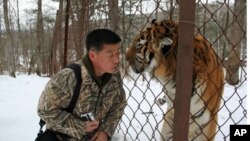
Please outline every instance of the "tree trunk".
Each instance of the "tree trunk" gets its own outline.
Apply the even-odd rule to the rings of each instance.
[[[67,64],[67,54],[68,50],[67,52],[68,48],[68,26],[69,22],[70,10],[70,0],[67,0],[66,10],[65,21],[65,31],[64,46],[64,56],[63,59],[64,57],[63,66],[64,68]]]
[[[85,0],[87,1],[81,2],[81,3],[80,16],[78,17],[80,17],[77,23],[78,23],[78,32],[76,32],[78,36],[78,40],[77,38],[78,43],[76,44],[78,44],[77,51],[77,59],[81,58],[82,56],[83,58],[84,50],[84,44],[85,38],[84,36],[86,35],[86,31],[89,31],[86,28],[88,23],[87,22],[87,21],[89,17],[88,16],[88,11],[86,10],[90,10],[88,8],[90,3],[89,0]]]
[[[120,32],[119,21],[119,11],[118,0],[110,0],[108,1],[109,13],[110,24],[111,30],[114,30],[112,31],[117,32],[119,35],[121,31]]]
[[[227,70],[226,79],[229,84],[234,85],[238,84],[240,80],[239,79],[239,69],[241,65],[241,60],[242,56],[241,53],[243,37],[244,39],[246,36],[244,32],[242,30],[245,25],[243,25],[245,22],[246,1],[244,0],[235,0],[234,9],[234,16],[232,25],[230,29],[231,29],[231,34],[229,43],[233,46],[229,54],[227,64]]]
[[[34,66],[36,67],[36,71],[37,75],[41,76],[41,71],[43,66],[42,59],[44,44],[44,32],[43,25],[42,8],[42,0],[38,0],[37,6],[38,5],[37,17],[36,34],[36,46],[35,57],[36,55],[35,60],[35,64],[37,65],[33,65]],[[32,66],[31,64],[31,68]]]
[[[4,21],[6,30],[6,42],[5,51],[7,64],[7,68],[10,76],[15,78],[16,77],[15,74],[15,62],[14,55],[13,42],[11,33],[10,28],[10,24],[8,14],[9,16],[8,11],[8,0],[3,0],[4,17]]]
[[[17,0],[17,21],[18,35],[18,39],[21,46],[22,50],[21,54],[24,56],[28,55],[27,54],[26,51],[27,53],[27,49],[25,52],[25,44],[23,35],[21,29],[20,22],[19,7],[19,0]],[[20,62],[19,58],[18,60],[16,60],[20,63],[24,63],[22,62]],[[16,57],[18,58],[20,57]]]
[[[86,1],[74,1],[74,3],[71,3],[71,6],[72,10],[70,11],[70,15],[72,23],[70,29],[73,32],[71,32],[70,37],[74,40],[70,42],[72,43],[73,42],[75,48],[76,54],[76,58],[73,60],[70,61],[75,61],[79,59],[83,56],[84,52],[84,36],[86,32],[86,25],[88,24],[86,21],[88,17],[86,16],[88,15],[87,11],[90,4],[89,5],[89,0],[84,0]]]
[[[51,49],[51,58],[50,63],[51,61],[50,70],[50,76],[54,74],[58,71],[59,67],[58,62],[60,61],[56,58],[60,55],[58,50],[59,50],[63,47],[61,45],[62,39],[62,24],[63,8],[63,0],[60,0],[59,6],[59,10],[57,12],[55,24],[53,34],[52,44]]]
[[[225,64],[226,60],[225,62],[228,52],[227,54],[228,50],[227,46],[228,42],[226,39],[227,38],[222,38],[220,42],[221,42],[223,46],[222,53],[223,64]],[[223,17],[224,18],[226,19],[223,19],[224,23],[223,22],[224,28],[224,36],[228,35],[228,31],[225,29],[228,28],[229,22],[230,17],[228,16],[230,16],[229,13],[230,12],[228,8],[226,12]],[[228,6],[229,4],[229,0],[227,4]]]

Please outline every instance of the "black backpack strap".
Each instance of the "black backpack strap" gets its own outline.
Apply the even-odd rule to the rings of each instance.
[[[70,113],[72,113],[77,101],[79,97],[82,81],[81,74],[81,66],[75,63],[73,63],[68,65],[64,68],[69,68],[73,70],[75,74],[77,81],[73,94],[73,95],[68,107],[65,110]],[[38,135],[38,136],[43,133],[43,130],[42,129],[45,124],[45,120],[44,122],[41,118],[39,124],[40,125],[40,129]]]
[[[74,71],[77,81],[73,94],[72,98],[69,105],[65,110],[70,113],[72,113],[77,101],[79,97],[81,86],[82,82],[81,73],[81,66],[75,63],[73,63],[68,65],[67,64],[66,68],[70,68],[70,69],[74,70]]]

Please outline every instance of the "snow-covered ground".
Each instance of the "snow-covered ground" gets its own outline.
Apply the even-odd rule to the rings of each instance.
[[[16,140],[30,141],[34,140],[39,129],[39,124],[38,126],[39,118],[36,112],[38,99],[43,89],[49,78],[45,77],[39,77],[35,75],[25,75],[17,75],[17,78],[12,78],[5,75],[0,76],[0,141],[18,141]],[[124,85],[128,98],[128,105],[125,110],[125,114],[118,128],[118,132],[114,135],[113,141],[124,141],[125,139],[131,141],[158,141],[162,122],[161,123],[162,116],[166,108],[166,104],[160,107],[154,103],[155,96],[160,97],[163,95],[161,86],[157,82],[153,81],[149,83],[139,78],[135,84],[134,81],[124,79]],[[247,86],[245,82],[241,86],[235,87],[225,84],[224,100],[227,106],[223,106],[219,114],[219,125],[223,125],[220,129],[216,138],[216,141],[224,141],[223,136],[227,136],[229,132],[229,125],[235,122],[239,124],[247,124],[246,118],[241,119],[244,113],[243,109],[246,108],[246,102]],[[234,111],[231,118],[229,118],[229,111]],[[243,106],[236,109],[240,102]],[[229,140],[228,136],[225,140]],[[241,98],[244,98],[242,102]]]
[[[17,75],[17,79],[6,76],[0,76],[0,141],[15,141],[19,140],[28,141],[32,141],[34,140],[39,128],[38,121],[39,123],[39,118],[36,112],[38,100],[40,94],[43,89],[49,78],[44,78],[33,75],[29,76],[25,75]]]

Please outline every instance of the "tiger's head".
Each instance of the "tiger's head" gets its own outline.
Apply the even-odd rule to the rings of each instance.
[[[156,22],[156,20],[153,20],[150,27],[148,27],[136,36],[133,41],[131,46],[128,49],[126,53],[126,60],[128,61],[129,65],[135,73],[141,73],[145,71],[146,70],[151,73],[154,73],[155,68],[159,66],[164,59],[169,53],[174,51],[177,43],[177,36],[178,24],[171,20],[163,20],[159,22]]]

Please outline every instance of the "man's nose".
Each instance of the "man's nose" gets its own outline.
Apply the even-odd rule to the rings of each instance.
[[[119,55],[120,54],[116,54],[114,58],[114,63],[117,64],[119,63],[119,58],[120,60]]]

